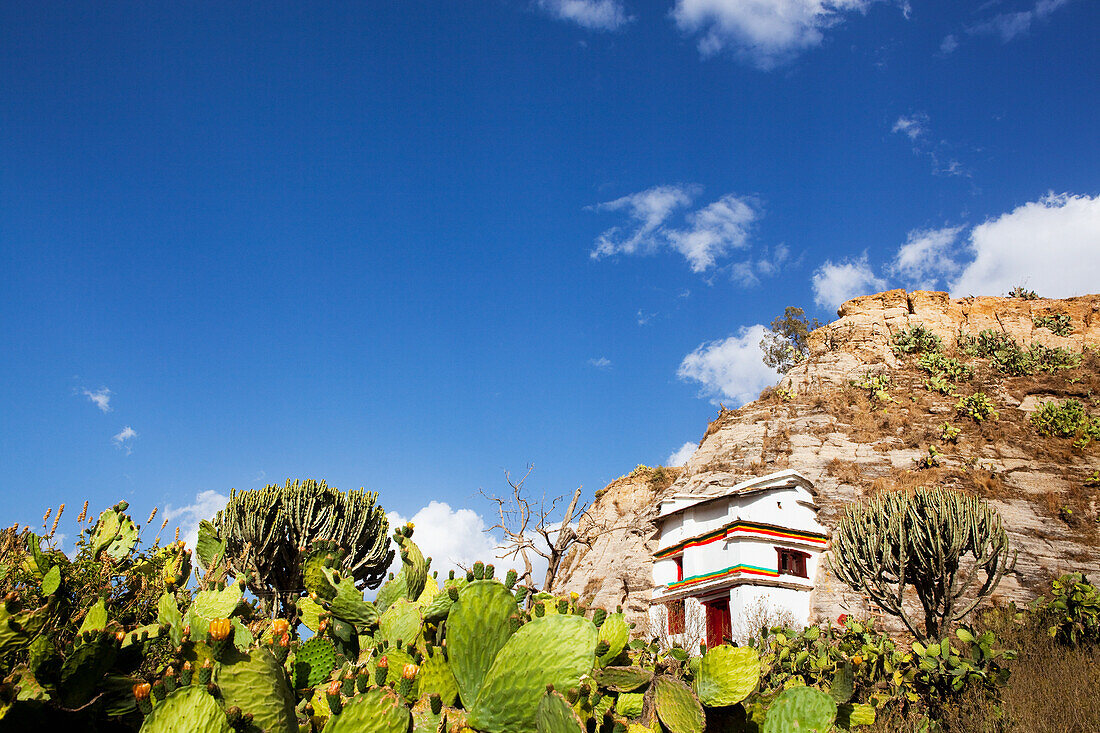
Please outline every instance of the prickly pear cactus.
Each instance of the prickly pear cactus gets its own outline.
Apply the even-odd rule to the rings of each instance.
[[[407,586],[405,570],[403,568],[397,575],[383,584],[376,595],[374,604],[378,612],[382,613],[395,601],[399,598],[407,597]]]
[[[699,701],[685,684],[676,678],[662,675],[654,679],[653,697],[658,719],[672,733],[701,733],[704,725],[704,713]]]
[[[61,669],[59,690],[61,695],[60,700],[65,707],[76,708],[83,706],[92,698],[100,681],[114,663],[121,643],[113,632],[101,631],[90,641],[77,645],[66,658]]]
[[[146,718],[141,728],[141,733],[233,733],[225,714],[214,698],[209,695],[204,687],[193,685],[178,688],[169,694],[161,703],[157,704]]]
[[[451,666],[464,707],[471,710],[485,677],[498,653],[505,645],[514,632],[512,617],[519,614],[513,595],[498,581],[474,581],[463,588],[450,609],[446,624],[446,643]],[[537,705],[537,698],[531,706]]]
[[[619,656],[630,640],[630,629],[622,613],[609,614],[600,627],[598,640],[606,643],[610,646],[605,653],[600,656],[599,661],[600,666],[608,665]]]
[[[580,719],[569,704],[561,694],[552,690],[544,695],[538,706],[536,713],[536,727],[537,733],[584,733],[585,729]]]
[[[424,589],[427,578],[428,567],[425,559],[419,547],[411,540],[412,530],[412,525],[410,524],[395,531],[394,535],[395,541],[399,545],[406,585],[406,598],[411,601],[416,601]]]
[[[327,608],[334,617],[358,627],[370,627],[376,625],[379,621],[379,612],[373,603],[364,600],[362,592],[355,587],[354,580],[350,577],[341,577],[339,581],[335,581],[336,572],[326,568],[323,574],[334,590],[333,595],[328,599]]]
[[[827,733],[831,728],[837,716],[837,705],[829,695],[816,689],[805,687],[793,687],[784,691],[768,708],[762,733],[794,733],[802,731],[812,731],[816,733]]]
[[[430,603],[424,607],[424,617],[426,621],[433,622],[441,620],[447,617],[453,601],[450,595],[450,589],[460,591],[467,583],[464,577],[444,580],[443,589],[433,597]]]
[[[157,618],[158,624],[169,625],[169,633],[173,646],[179,646],[181,639],[181,634],[183,627],[183,617],[173,594],[165,592],[160,598],[158,602],[158,613]]]
[[[437,713],[432,711],[432,704],[428,697],[421,697],[413,707],[411,713],[413,722],[412,733],[444,733],[446,722],[446,716],[442,709]]]
[[[829,689],[829,694],[838,705],[848,702],[854,694],[854,671],[851,663],[845,663],[835,670]]]
[[[597,672],[595,676],[600,686],[616,692],[630,692],[649,683],[653,677],[653,673],[640,667],[632,666],[630,667],[605,667]]]
[[[721,645],[708,650],[700,661],[699,668],[694,681],[694,690],[703,704],[710,707],[719,707],[733,705],[742,701],[755,690],[759,682],[760,672],[760,658],[756,649],[749,647],[732,647],[728,645]]]
[[[230,664],[219,664],[214,675],[227,707],[238,706],[243,712],[253,714],[253,725],[270,733],[292,733],[298,729],[294,707],[294,696],[288,687],[285,673],[282,666],[268,650],[259,647]]]
[[[296,603],[298,611],[298,616],[301,622],[309,629],[317,634],[319,628],[320,614],[325,613],[326,609],[311,599],[306,597],[298,598]]]
[[[423,619],[420,606],[414,602],[401,598],[394,602],[379,618],[379,631],[376,637],[395,645],[399,639],[405,644],[414,644],[421,638]]]
[[[640,693],[621,693],[615,703],[615,709],[620,715],[631,718],[636,718],[641,716],[643,711],[644,694]]]
[[[102,512],[93,530],[90,543],[93,556],[98,557],[102,554],[116,561],[120,560],[128,555],[135,547],[138,537],[138,529],[130,517],[123,513],[128,507],[127,502],[120,502],[116,506]]]
[[[498,654],[485,677],[469,715],[469,726],[499,733],[525,733],[534,727],[537,707],[549,683],[557,689],[569,689],[579,685],[582,677],[591,671],[595,661],[597,630],[586,618],[570,615],[555,615],[534,620],[512,635]]]
[[[294,686],[297,690],[316,686],[327,679],[335,667],[336,663],[336,654],[335,649],[331,641],[323,637],[314,636],[300,645],[296,652],[294,664]]]
[[[836,723],[838,727],[844,730],[849,730],[856,726],[867,725],[874,725],[876,717],[875,708],[869,704],[851,703],[838,704]]]
[[[340,713],[330,716],[323,729],[325,733],[407,733],[410,726],[411,716],[409,711],[391,690],[375,687],[362,694],[355,696],[345,705]]]
[[[440,650],[424,658],[420,666],[420,671],[418,676],[419,694],[423,696],[437,694],[445,706],[452,706],[458,695],[458,688],[450,664]]]
[[[108,617],[104,599],[100,598],[87,612],[77,632],[78,637],[86,632],[102,630],[107,625]]]

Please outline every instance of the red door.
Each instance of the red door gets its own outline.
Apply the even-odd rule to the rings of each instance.
[[[713,648],[725,643],[726,638],[732,635],[731,616],[728,599],[719,599],[703,603],[706,610],[706,624],[707,644],[708,648]]]

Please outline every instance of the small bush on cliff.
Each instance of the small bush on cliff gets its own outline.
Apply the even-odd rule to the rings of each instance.
[[[998,420],[999,414],[991,399],[983,392],[978,392],[972,395],[960,398],[956,405],[956,413],[970,418],[976,422],[981,422],[987,419]]]
[[[895,352],[907,354],[922,353],[936,353],[941,351],[943,344],[940,338],[922,324],[917,324],[895,334],[893,341],[893,347]]]
[[[1025,300],[1035,300],[1039,297],[1035,291],[1026,288],[1022,285],[1017,285],[1008,292],[1008,297],[1017,298]]]
[[[1100,440],[1100,418],[1088,416],[1081,402],[1074,399],[1070,399],[1059,402],[1051,401],[1043,404],[1030,418],[1031,424],[1043,435],[1066,438],[1075,438],[1075,447],[1083,448],[1094,440]]]
[[[1058,313],[1033,318],[1033,325],[1037,328],[1046,328],[1056,335],[1061,336],[1069,336],[1072,332],[1072,322],[1071,318],[1068,314]]]

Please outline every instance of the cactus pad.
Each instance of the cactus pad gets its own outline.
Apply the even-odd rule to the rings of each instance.
[[[760,670],[760,660],[758,652],[750,647],[733,647],[723,644],[707,651],[700,661],[699,669],[694,681],[694,688],[701,702],[709,707],[719,707],[733,705],[742,701],[755,690],[759,682]]]
[[[102,512],[93,530],[90,542],[94,556],[99,557],[101,553],[117,561],[127,556],[135,547],[138,537],[138,529],[130,517],[124,514],[125,504],[121,503],[115,507]]]
[[[420,607],[416,603],[400,597],[379,617],[379,632],[375,637],[388,641],[391,645],[400,640],[405,644],[415,643],[421,635],[423,620]]]
[[[237,706],[244,712],[254,715],[253,723],[257,727],[275,733],[295,730],[297,726],[294,708],[294,696],[288,687],[285,673],[281,665],[269,651],[261,647],[253,649],[250,654],[231,664],[221,664],[217,666],[215,679],[220,689],[226,706]]]
[[[644,695],[641,693],[624,693],[619,695],[615,705],[616,712],[625,717],[636,718],[641,716],[643,711]]]
[[[605,667],[597,672],[595,676],[601,686],[616,692],[629,692],[649,683],[653,677],[653,673],[640,667]]]
[[[142,733],[233,733],[226,717],[217,702],[201,686],[184,686],[168,694],[164,701],[155,706],[140,729]]]
[[[98,631],[104,629],[107,623],[108,618],[104,600],[101,597],[87,612],[78,630],[77,635],[79,636],[88,631]]]
[[[663,726],[673,733],[701,733],[704,725],[704,713],[698,700],[684,683],[675,678],[667,676],[658,676],[654,681],[654,702],[658,718]]]
[[[767,710],[763,733],[794,733],[800,731],[813,731],[817,733],[826,733],[830,730],[837,715],[837,705],[829,695],[816,689],[805,687],[793,687],[784,691]]]
[[[432,713],[430,701],[427,697],[421,697],[419,701],[414,705],[411,711],[413,722],[412,733],[442,733],[445,729],[446,717],[442,710],[438,714]]]
[[[301,644],[297,650],[294,663],[294,685],[297,690],[315,686],[326,680],[336,666],[336,654],[335,649],[331,641],[323,637],[314,636],[307,641]]]
[[[433,694],[438,694],[445,706],[452,706],[458,695],[458,688],[449,662],[440,652],[425,658],[421,664],[417,680],[419,684],[419,693],[422,697]]]
[[[362,733],[368,731],[372,733],[406,733],[410,726],[411,715],[408,709],[404,707],[392,691],[381,688],[373,688],[364,693],[353,697],[343,708],[342,712],[329,718],[323,729],[324,733]]]
[[[446,642],[451,666],[464,707],[471,710],[485,677],[498,653],[513,634],[512,617],[518,613],[514,598],[504,585],[496,581],[474,581],[464,587],[450,609],[446,625]],[[532,716],[538,699],[531,702]]]
[[[424,589],[427,578],[427,564],[419,547],[407,536],[395,533],[395,539],[401,550],[401,556],[405,578],[406,588],[405,597],[411,601],[416,601]]]
[[[869,704],[849,703],[838,705],[838,708],[836,723],[838,727],[845,730],[849,730],[855,726],[866,725],[874,725],[876,716],[875,708]]]
[[[630,629],[622,612],[608,615],[600,626],[598,640],[608,642],[609,648],[599,659],[600,667],[609,664],[618,657],[629,642]]]
[[[535,620],[519,629],[507,642],[497,655],[482,684],[469,716],[470,726],[500,733],[524,733],[534,727],[537,707],[545,693],[546,685],[551,684],[557,689],[568,689],[578,686],[582,677],[590,672],[594,664],[597,630],[586,618],[569,615],[554,615]]]
[[[585,729],[580,719],[569,704],[561,694],[555,691],[548,691],[543,697],[538,706],[536,714],[537,733],[584,733]]]

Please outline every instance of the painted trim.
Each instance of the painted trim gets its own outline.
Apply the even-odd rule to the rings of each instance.
[[[677,543],[665,549],[656,551],[653,556],[657,559],[663,559],[677,554],[690,547],[703,546],[730,536],[743,535],[756,535],[771,538],[801,541],[824,546],[827,541],[826,535],[818,533],[799,531],[762,523],[737,520],[718,529]]]
[[[719,571],[689,577],[677,582],[666,585],[669,590],[677,590],[708,581],[737,574],[754,575],[769,577],[779,577],[780,571],[756,566],[739,564]]]

